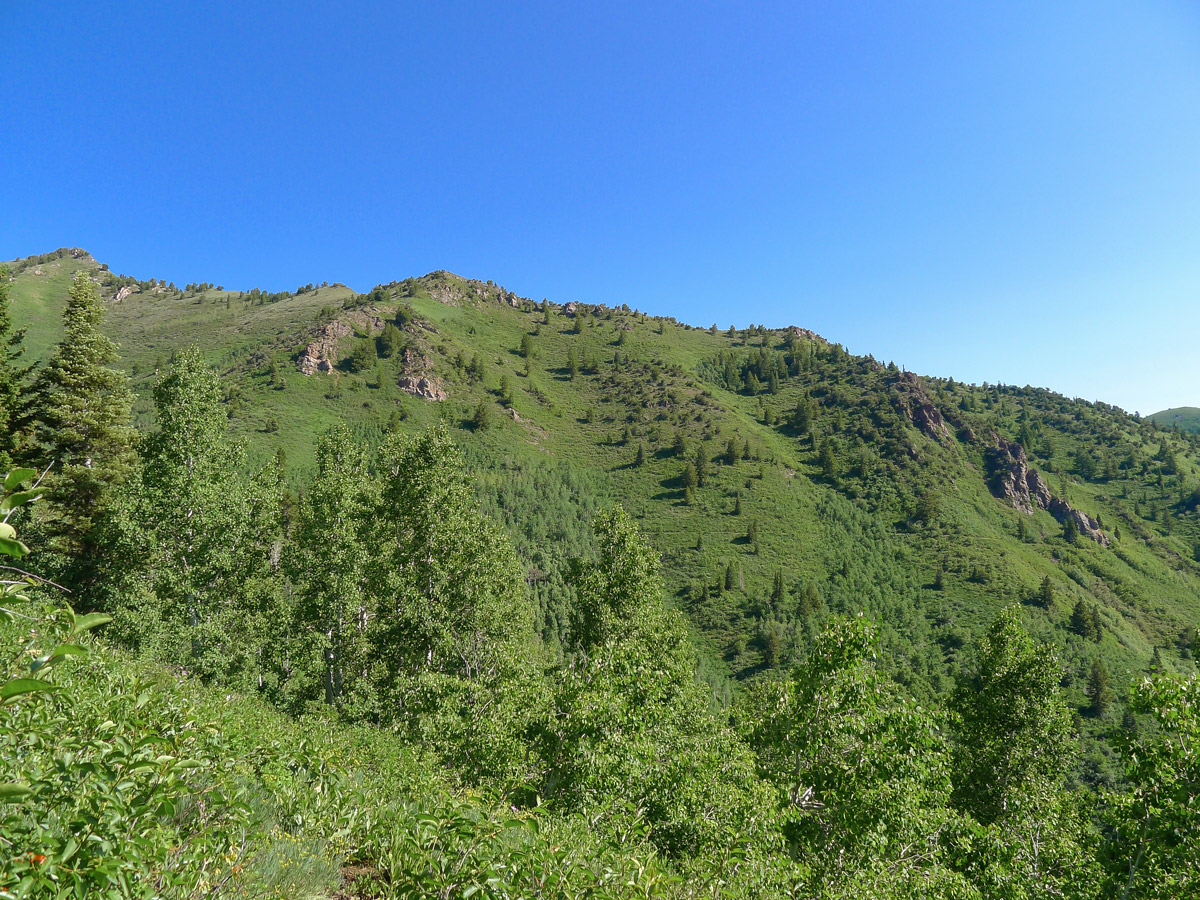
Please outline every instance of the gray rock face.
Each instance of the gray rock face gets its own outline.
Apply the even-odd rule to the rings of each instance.
[[[308,376],[318,373],[331,373],[339,360],[339,341],[355,332],[355,326],[372,334],[383,329],[386,321],[377,314],[378,310],[373,309],[357,310],[347,313],[341,318],[323,326],[314,341],[310,342],[297,358],[297,364],[302,374]]]
[[[298,358],[297,363],[302,374],[310,376],[319,372],[324,373],[331,373],[338,357],[338,341],[354,332],[351,326],[340,321],[334,321],[323,326],[316,339],[308,344]]]
[[[1074,508],[1063,499],[1053,496],[1047,484],[1038,471],[1030,466],[1024,448],[1018,443],[1009,441],[997,434],[993,434],[995,445],[984,453],[990,474],[989,485],[993,495],[1025,513],[1031,514],[1037,509],[1048,510],[1061,524],[1072,519],[1078,532],[1104,546],[1109,546],[1109,538],[1101,529],[1097,520]]]
[[[918,378],[910,372],[904,372],[897,375],[893,383],[896,404],[904,415],[927,436],[941,443],[952,441],[952,434],[943,416]]]
[[[399,387],[406,392],[430,401],[443,401],[449,396],[442,383],[437,378],[430,376],[402,376],[398,382]]]

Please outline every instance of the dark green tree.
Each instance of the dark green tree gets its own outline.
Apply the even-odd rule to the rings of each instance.
[[[135,460],[130,414],[132,398],[125,375],[111,366],[118,359],[116,345],[100,331],[104,310],[96,287],[86,272],[78,272],[72,283],[64,316],[64,338],[37,377],[33,390],[36,447],[29,449],[29,459],[51,460],[55,465],[46,483],[52,508],[40,520],[40,525],[75,565],[89,566],[94,560],[93,526],[106,508],[113,488],[125,481]]]
[[[473,429],[477,431],[485,431],[491,427],[492,419],[492,413],[491,404],[485,400],[481,400],[477,406],[473,415],[471,422]]]
[[[1089,702],[1089,712],[1094,716],[1103,716],[1109,708],[1112,702],[1113,696],[1109,681],[1109,673],[1101,660],[1097,658],[1092,664],[1088,677],[1085,693]]]
[[[27,423],[27,401],[25,396],[32,367],[21,365],[24,352],[23,341],[25,329],[13,329],[10,311],[9,293],[10,289],[8,268],[0,267],[0,472],[7,472],[20,443],[20,435]]]
[[[403,348],[403,337],[401,332],[394,323],[388,322],[376,340],[377,353],[380,358],[386,359],[390,358],[401,352]]]
[[[374,368],[377,359],[376,342],[369,338],[363,338],[356,343],[346,363],[347,370],[353,373],[360,373]]]

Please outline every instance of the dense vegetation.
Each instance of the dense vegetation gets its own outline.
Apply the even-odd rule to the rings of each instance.
[[[795,329],[695,329],[626,309],[538,304],[443,272],[356,295],[338,286],[243,294],[112,277],[79,252],[21,262],[12,313],[65,301],[62,332],[19,335],[0,298],[0,387],[5,413],[6,492],[0,550],[17,559],[8,570],[3,633],[10,660],[0,708],[0,841],[12,858],[0,884],[12,896],[562,896],[1178,897],[1196,891],[1200,828],[1200,693],[1192,659],[1199,616],[1196,437],[1043,391],[918,378]],[[286,357],[345,321],[331,374],[298,375]],[[450,395],[439,402],[411,392],[419,376]],[[285,330],[315,307],[307,332]],[[45,362],[30,372],[24,346]]]

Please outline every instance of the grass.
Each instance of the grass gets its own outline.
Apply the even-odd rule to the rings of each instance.
[[[774,627],[784,634],[782,665],[799,654],[828,611],[864,611],[881,619],[889,667],[917,691],[944,690],[958,666],[961,637],[979,633],[1009,603],[1025,603],[1029,628],[1060,646],[1074,684],[1098,654],[1115,674],[1139,672],[1156,646],[1185,666],[1179,635],[1200,621],[1200,567],[1194,558],[1200,525],[1187,497],[1200,481],[1200,447],[1186,436],[1165,434],[1114,409],[1035,392],[923,380],[933,404],[979,438],[933,440],[898,413],[895,375],[869,360],[804,340],[813,368],[781,382],[778,393],[752,396],[720,386],[718,354],[782,349],[784,333],[713,332],[616,308],[587,316],[577,334],[574,319],[555,306],[548,322],[539,304],[502,302],[499,287],[438,274],[387,286],[376,304],[387,317],[404,308],[415,319],[404,331],[411,350],[449,391],[444,403],[422,401],[397,387],[403,359],[381,360],[377,371],[304,377],[293,359],[316,331],[321,312],[360,302],[341,284],[255,306],[237,291],[164,296],[143,290],[110,307],[106,328],[122,347],[122,361],[138,393],[138,425],[152,426],[151,386],[178,347],[197,343],[226,381],[233,433],[247,441],[255,465],[284,450],[290,483],[301,487],[312,473],[315,435],[342,419],[368,441],[378,440],[390,421],[407,432],[447,419],[479,472],[484,501],[513,531],[547,621],[563,628],[571,593],[562,576],[587,510],[605,502],[623,502],[662,555],[668,590],[690,617],[714,691],[767,669],[765,634]],[[1028,450],[1054,492],[1123,534],[1109,549],[1084,539],[1070,545],[1050,513],[1022,514],[990,494],[982,448],[993,430],[1014,439],[1029,421],[1038,436]],[[49,352],[71,275],[80,266],[97,272],[95,261],[68,257],[21,272],[13,285],[14,318],[30,327],[27,344],[36,357]],[[681,480],[684,462],[671,450],[676,434],[713,458],[732,435],[751,447],[751,459],[714,466],[710,479],[687,504]],[[817,403],[819,434],[837,445],[842,474],[826,478],[810,441],[774,420],[807,396]],[[1105,632],[1098,646],[1072,634],[1066,624],[1079,599],[1098,605]],[[1082,477],[1079,456],[1135,462],[1109,476]],[[938,495],[937,516],[924,524],[913,515],[918,499],[930,491]],[[1027,602],[1048,575],[1058,597],[1051,610]],[[492,427],[476,432],[467,425],[480,402],[493,406]],[[821,610],[804,612],[798,599],[810,585],[821,599]],[[773,604],[769,597],[776,571],[783,571],[788,596]],[[476,382],[456,363],[477,357],[485,374]],[[1172,447],[1178,470],[1163,476],[1162,442]],[[497,396],[503,378],[511,387],[513,418]],[[525,334],[534,342],[529,374],[519,349]],[[723,573],[733,566],[734,589],[723,590]],[[572,349],[581,371],[572,379],[567,362]],[[758,529],[758,548],[745,539],[752,521]],[[645,465],[633,465],[639,445],[645,450]],[[273,360],[284,384],[269,377]]]

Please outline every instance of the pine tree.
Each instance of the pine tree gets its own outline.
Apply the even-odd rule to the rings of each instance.
[[[76,563],[85,564],[95,551],[89,534],[109,501],[112,488],[125,480],[134,461],[133,443],[134,433],[130,425],[131,394],[124,374],[110,366],[117,360],[117,346],[99,331],[104,311],[95,285],[85,272],[79,271],[72,282],[64,317],[64,337],[34,384],[35,446],[26,455],[31,462],[51,461],[55,466],[47,482],[51,513],[44,516],[41,524],[61,550]]]
[[[377,359],[376,341],[367,337],[357,342],[346,364],[347,369],[354,373],[361,373],[374,367]]]
[[[709,462],[706,450],[702,444],[697,449],[695,456],[695,462],[694,466],[695,470],[697,487],[702,487],[706,484],[708,473]]]
[[[1053,610],[1055,602],[1055,591],[1051,579],[1049,575],[1044,575],[1038,591],[1037,600],[1042,607],[1048,610]]]
[[[403,346],[403,335],[394,323],[390,322],[385,325],[383,330],[376,340],[377,352],[379,357],[385,359],[390,358],[400,352]]]
[[[475,431],[485,431],[491,427],[492,418],[491,405],[485,400],[481,400],[477,406],[470,423]]]
[[[779,605],[783,601],[785,594],[784,577],[782,569],[777,569],[774,576],[772,591],[770,597],[772,605]]]
[[[19,365],[24,352],[23,341],[25,329],[13,330],[10,312],[8,270],[0,266],[0,472],[7,472],[13,463],[12,456],[18,448],[21,432],[28,414],[25,395],[28,390],[28,379],[33,367]]]
[[[1112,691],[1109,685],[1109,674],[1101,659],[1095,659],[1091,667],[1085,692],[1089,702],[1089,710],[1092,715],[1098,717],[1104,715],[1111,704],[1113,697]]]

